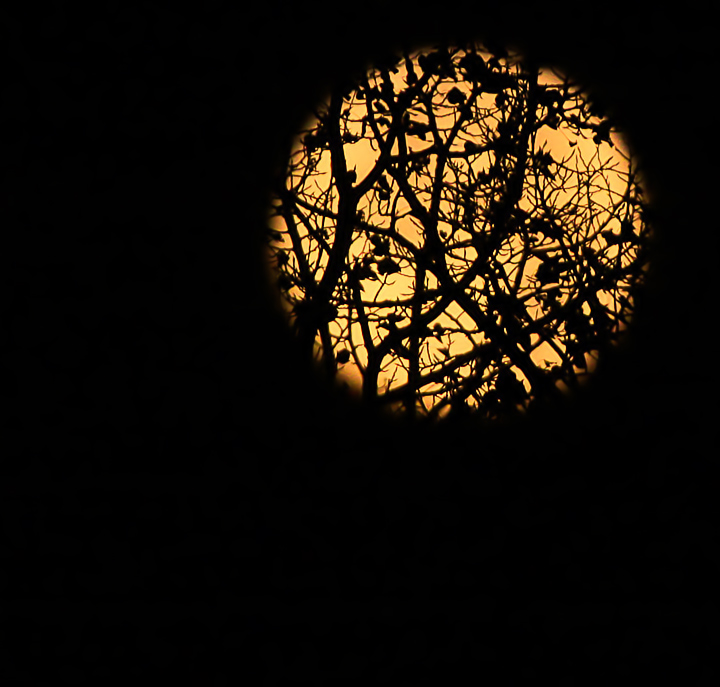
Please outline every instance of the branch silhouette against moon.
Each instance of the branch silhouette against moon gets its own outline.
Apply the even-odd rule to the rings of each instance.
[[[532,401],[577,388],[605,347],[616,342],[632,316],[634,290],[641,284],[647,259],[647,211],[634,159],[622,147],[610,119],[571,79],[555,72],[531,68],[518,56],[496,57],[477,44],[459,48],[440,48],[390,57],[351,83],[335,88],[300,136],[274,192],[268,232],[271,259],[289,318],[303,351],[331,378],[350,380],[366,402],[409,416],[435,419],[472,410],[490,417],[521,411]]]

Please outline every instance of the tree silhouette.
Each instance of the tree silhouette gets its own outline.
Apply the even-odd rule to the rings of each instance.
[[[301,350],[333,380],[342,375],[358,384],[364,401],[412,417],[440,418],[473,410],[490,418],[517,412],[531,403],[577,387],[599,354],[618,339],[632,314],[634,289],[641,284],[647,259],[648,216],[635,162],[616,140],[612,119],[567,76],[530,66],[519,56],[470,44],[388,56],[355,80],[334,88],[299,139],[275,187],[268,232],[271,257]]]

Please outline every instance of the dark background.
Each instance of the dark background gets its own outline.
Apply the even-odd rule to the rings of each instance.
[[[191,675],[203,684],[229,685],[259,669],[269,682],[400,683],[468,668],[479,678],[499,671],[526,681],[550,675],[563,684],[588,684],[588,674],[615,679],[656,671],[694,685],[714,683],[711,647],[718,645],[717,610],[708,600],[720,558],[715,522],[715,352],[713,347],[716,235],[714,174],[716,61],[709,22],[698,16],[633,16],[607,5],[584,12],[484,4],[394,8],[261,5],[251,11],[217,0],[186,12],[159,4],[99,3],[79,11],[57,2],[31,19],[8,13],[0,24],[10,78],[3,87],[3,227],[0,236],[0,509],[0,582],[10,669],[17,684],[41,685],[40,666],[52,685]],[[652,270],[632,334],[577,399],[520,422],[484,429],[468,421],[431,433],[377,419],[323,388],[293,349],[267,283],[260,247],[269,179],[281,166],[290,137],[331,82],[403,40],[412,48],[443,38],[508,40],[544,64],[556,64],[582,78],[622,125],[646,170],[656,229]]]

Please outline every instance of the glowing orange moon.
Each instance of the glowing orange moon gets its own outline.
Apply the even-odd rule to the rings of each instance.
[[[532,379],[551,377],[555,387],[565,390],[593,372],[597,354],[583,327],[616,340],[632,316],[632,289],[642,280],[643,246],[648,236],[640,174],[626,143],[608,120],[589,103],[581,86],[551,68],[528,74],[520,56],[495,57],[481,46],[465,48],[417,50],[387,67],[373,67],[343,99],[337,124],[349,188],[360,188],[369,177],[378,179],[356,202],[356,225],[346,255],[347,274],[334,293],[324,341],[318,333],[314,353],[318,361],[332,353],[338,377],[359,395],[384,339],[391,340],[376,373],[376,396],[392,399],[387,405],[403,413],[412,376],[414,410],[424,416],[444,417],[458,397],[471,408],[496,408],[497,385],[523,384],[510,404],[522,410],[535,393]],[[338,174],[325,133],[330,96],[298,134],[288,162],[285,188],[270,213],[271,255],[291,323],[327,269],[334,244],[339,211]],[[493,208],[508,198],[510,180],[522,163],[523,187],[504,220],[508,229],[487,256],[481,246],[496,224]],[[419,266],[435,231],[443,257],[431,257],[429,266]],[[440,301],[449,283],[464,290],[465,296]],[[417,204],[435,213],[431,230]],[[424,74],[428,92],[412,90]],[[484,329],[477,324],[481,314],[492,319]],[[350,288],[351,266],[357,289]],[[409,363],[411,347],[418,363]],[[473,378],[471,392],[462,384]]]

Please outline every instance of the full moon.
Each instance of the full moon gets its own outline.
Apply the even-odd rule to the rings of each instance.
[[[644,279],[650,230],[639,168],[612,119],[582,86],[558,70],[531,66],[521,55],[502,49],[494,54],[478,43],[462,46],[439,46],[393,54],[337,87],[319,104],[295,139],[281,184],[275,189],[268,222],[268,258],[291,328],[316,368],[358,397],[388,413],[434,421],[469,411],[490,418],[525,412],[533,402],[574,390],[591,375],[601,354],[621,339],[633,315],[633,295]]]

